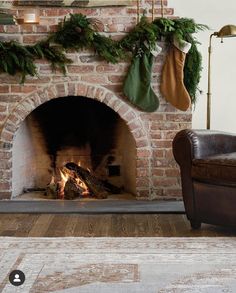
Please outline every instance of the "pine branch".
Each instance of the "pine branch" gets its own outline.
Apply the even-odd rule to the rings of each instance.
[[[17,42],[13,41],[9,41],[11,42],[1,42],[0,49],[0,71],[3,72],[7,73],[11,75],[15,75],[17,72],[21,73],[21,82],[22,84],[25,80],[26,75],[29,75],[34,76],[38,73],[36,71],[36,67],[34,64],[34,56],[28,51],[26,47],[23,46]]]
[[[50,43],[46,41],[41,41],[35,45],[27,48],[33,54],[35,58],[43,58],[47,60],[51,63],[52,69],[53,70],[60,69],[65,75],[66,73],[66,65],[72,63],[72,60],[68,59],[65,54],[64,49],[58,46],[53,45],[55,46],[50,45]]]
[[[49,37],[50,42],[54,42],[61,45],[64,49],[72,48],[76,50],[78,50],[84,48],[92,47],[92,43],[94,39],[94,35],[95,31],[94,32],[93,27],[85,16],[81,14],[70,14],[70,18],[68,19],[65,18],[64,21],[59,24],[59,26],[58,31],[53,34]]]

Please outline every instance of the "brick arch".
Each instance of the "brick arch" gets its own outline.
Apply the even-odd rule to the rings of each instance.
[[[74,96],[82,96],[102,102],[119,114],[120,117],[125,121],[131,132],[136,144],[137,160],[140,158],[148,162],[145,167],[141,166],[145,174],[150,174],[151,164],[151,149],[148,137],[148,133],[146,131],[138,111],[107,89],[103,87],[79,82],[68,82],[64,83],[57,83],[39,89],[22,98],[16,106],[14,107],[3,125],[0,135],[0,150],[8,151],[8,154],[4,160],[8,170],[11,168],[12,154],[11,150],[12,148],[14,136],[17,130],[28,115],[39,106],[46,102],[56,98]],[[143,181],[142,176],[136,175],[138,176],[136,180],[137,195],[142,196],[142,192],[138,192],[144,190],[150,192],[150,180]],[[3,181],[5,187],[6,193],[11,194],[11,178]],[[137,163],[137,174],[139,167]],[[143,152],[143,148],[147,149]],[[9,194],[6,198],[10,198]]]
[[[83,83],[58,83],[45,87],[26,96],[15,106],[5,121],[0,134],[0,141],[10,143],[12,143],[14,135],[21,123],[32,111],[42,104],[53,99],[68,96],[82,96],[94,99],[105,104],[119,114],[119,115],[127,124],[135,140],[138,149],[140,144],[147,147],[149,146],[149,140],[143,124],[139,117],[138,112],[134,110],[131,106],[123,101],[110,91],[103,87],[99,86],[95,86]]]

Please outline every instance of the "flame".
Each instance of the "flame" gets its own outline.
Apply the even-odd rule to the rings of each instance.
[[[50,185],[54,185],[55,183],[55,176],[53,176],[52,175],[51,180],[49,184]]]
[[[86,181],[79,177],[77,173],[69,170],[63,169],[66,167],[61,167],[63,168],[58,168],[58,176],[54,175],[52,175],[50,184],[48,185],[52,186],[55,185],[55,191],[59,199],[64,199],[65,197],[65,191],[66,183],[71,179],[75,181],[74,183],[77,185],[78,190],[78,194],[82,195],[84,197],[89,197],[91,194],[89,190],[89,188]],[[79,161],[77,166],[81,166],[81,162]],[[89,171],[90,172],[89,168],[85,168]]]
[[[59,171],[61,179],[62,180],[58,181],[58,195],[60,199],[64,199],[64,190],[67,180],[68,182],[69,177],[66,173],[65,175],[59,168]]]
[[[84,191],[82,193],[82,195],[87,196],[85,195],[89,195],[89,190],[86,184],[84,183],[86,182],[84,182],[78,178],[75,179],[78,186],[79,185]]]
[[[65,184],[68,180],[69,178],[69,175],[65,174],[59,169],[60,176],[61,178],[61,182],[62,180]]]

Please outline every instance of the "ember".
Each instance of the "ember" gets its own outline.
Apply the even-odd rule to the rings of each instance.
[[[120,188],[117,187],[111,184],[106,181],[99,179],[95,176],[89,170],[82,167],[72,162],[66,164],[63,168],[59,170],[60,178],[56,183],[55,180],[55,176],[52,176],[51,182],[48,185],[46,189],[46,195],[52,198],[59,199],[71,199],[89,197],[93,197],[99,199],[105,199],[110,194],[116,194],[121,192]]]

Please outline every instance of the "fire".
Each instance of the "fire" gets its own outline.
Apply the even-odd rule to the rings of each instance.
[[[62,199],[64,199],[66,194],[64,193],[68,192],[67,193],[71,192],[76,193],[81,197],[88,197],[90,194],[89,189],[86,183],[80,178],[76,172],[71,171],[64,167],[60,169],[58,169],[59,176],[59,180],[56,181],[55,176],[52,176],[51,180],[48,186],[50,189],[50,194],[53,190],[56,194],[57,198]],[[80,165],[80,161],[78,165],[79,167]]]
[[[64,192],[65,186],[69,178],[70,177],[66,174],[65,174],[59,169],[60,178],[61,178],[57,185],[58,185],[58,196],[60,199],[64,199]]]
[[[87,196],[89,195],[89,191],[88,186],[84,183],[86,182],[84,182],[78,178],[76,179],[75,179],[77,184],[82,188],[85,190],[83,192],[82,190],[82,195],[86,197]]]
[[[88,168],[84,168],[78,165],[73,162],[68,162],[61,168],[57,172],[57,176],[52,176],[51,181],[48,185],[46,189],[46,195],[47,195],[53,198],[66,199],[71,199],[85,197],[94,197],[98,199],[103,199],[108,197],[108,193],[119,193],[121,189],[104,180],[102,180],[95,176]]]
[[[59,169],[59,172],[61,177],[61,181],[65,183],[68,181],[69,177],[69,175],[65,174]]]

